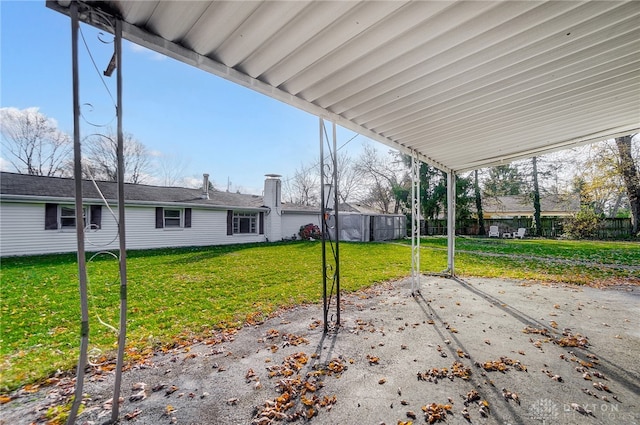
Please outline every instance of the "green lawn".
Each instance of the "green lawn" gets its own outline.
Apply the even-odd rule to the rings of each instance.
[[[456,249],[460,251],[478,251],[492,253],[519,255],[523,254],[531,256],[613,264],[631,264],[640,265],[640,244],[635,242],[567,240],[527,239],[520,240],[516,239],[506,239],[460,237],[456,239]],[[446,238],[442,237],[421,238],[421,244],[425,246],[446,248],[447,244]]]
[[[321,244],[317,242],[284,243],[138,251],[128,253],[128,350],[130,358],[153,349],[191,338],[205,338],[218,329],[239,326],[247,320],[264,317],[284,306],[321,301]],[[1,382],[0,391],[6,391],[27,383],[40,381],[58,370],[72,370],[77,359],[79,340],[79,301],[75,255],[51,255],[2,259],[0,308],[2,319],[0,332]],[[640,265],[640,245],[632,243],[601,243],[583,242],[476,240],[458,238],[457,248],[466,251],[513,254],[518,256],[490,256],[461,252],[456,256],[456,272],[461,275],[562,281],[579,284],[608,281],[640,281],[640,271],[541,261],[532,256],[585,261],[599,261]],[[410,273],[410,249],[401,243],[340,243],[342,290],[352,291],[383,281],[406,276]],[[88,262],[91,327],[90,349],[111,356],[115,350],[116,335],[106,324],[116,326],[118,322],[119,291],[117,263],[111,256],[102,256]],[[446,240],[442,238],[427,238],[422,241],[421,267],[424,272],[438,272],[446,269]]]

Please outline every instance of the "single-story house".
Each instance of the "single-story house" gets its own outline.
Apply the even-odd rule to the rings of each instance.
[[[527,229],[527,235],[534,231],[534,211],[533,200],[526,196],[500,196],[483,198],[483,214],[486,228],[484,232],[488,233],[490,225],[498,226],[500,234],[514,232],[518,229],[523,227]],[[563,219],[573,215],[580,210],[580,198],[576,195],[568,195],[546,194],[540,197],[542,235],[548,237],[557,237],[562,233]],[[478,234],[477,226],[475,225],[466,230],[472,234]]]
[[[124,184],[127,249],[142,249],[187,246],[201,246],[276,241],[292,238],[297,235],[301,226],[311,223],[320,226],[320,212],[317,207],[307,207],[281,203],[281,182],[277,175],[267,175],[263,196],[208,190],[208,181],[205,175],[202,188],[165,187],[137,184]],[[0,177],[0,256],[27,255],[76,251],[75,181],[69,178],[47,177],[1,172]],[[84,217],[87,251],[93,251],[118,248],[117,232],[117,183],[111,182],[83,180]],[[369,241],[368,235],[358,240]]]
[[[484,219],[501,218],[526,217],[533,217],[534,213],[534,208],[532,199],[526,196],[499,196],[495,197],[486,197],[482,198],[483,212]],[[565,217],[570,216],[576,213],[580,210],[580,198],[576,195],[567,195],[548,194],[540,196],[541,216],[550,217]]]

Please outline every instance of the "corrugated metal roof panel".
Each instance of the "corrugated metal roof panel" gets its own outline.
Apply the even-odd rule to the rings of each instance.
[[[90,11],[96,7],[123,18],[125,38],[310,112],[378,141],[405,151],[416,150],[421,158],[445,170],[464,171],[640,130],[640,29],[640,3],[635,1],[580,2],[550,1],[503,2],[499,1],[359,1],[339,2],[317,1],[146,1],[120,0],[116,1],[94,1],[82,6],[81,20],[108,30]],[[48,0],[47,6],[68,14],[68,1]]]

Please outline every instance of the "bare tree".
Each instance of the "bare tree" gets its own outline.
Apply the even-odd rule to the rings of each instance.
[[[338,192],[340,203],[346,203],[362,195],[363,191],[361,172],[357,168],[352,158],[347,155],[338,155],[337,159],[338,179]]]
[[[21,110],[11,107],[0,108],[0,129],[2,137],[2,147],[9,154],[6,160],[10,162],[18,173],[47,176],[61,176],[65,174],[64,165],[69,159],[73,145],[70,136],[58,129],[56,121],[39,112],[39,108],[34,107]]]
[[[86,164],[90,169],[94,177],[109,181],[117,181],[117,156],[116,154],[117,142],[116,136],[111,132],[110,134],[94,134],[87,139],[87,153]],[[124,135],[124,155],[125,181],[131,183],[139,184],[144,182],[149,176],[150,163],[147,149],[144,144],[135,139],[132,135],[128,133]]]
[[[371,145],[365,145],[364,150],[356,163],[355,167],[360,176],[368,188],[368,190],[361,200],[366,203],[379,208],[386,213],[398,213],[400,209],[400,204],[397,200],[394,193],[394,189],[402,185],[406,171],[402,165],[402,161],[397,161],[393,159],[391,154],[386,158],[379,155],[378,151]]]
[[[168,154],[158,153],[155,157],[157,176],[163,186],[176,186],[185,184],[185,171],[188,167],[189,161],[184,159],[184,157],[179,154],[174,153],[172,154]]]
[[[283,184],[283,189],[285,199],[292,203],[306,206],[319,205],[319,173],[317,165],[307,166],[302,164],[295,171],[293,177],[285,178]]]

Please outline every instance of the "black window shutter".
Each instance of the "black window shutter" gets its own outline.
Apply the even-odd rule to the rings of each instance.
[[[228,210],[227,213],[227,235],[233,235],[233,212],[232,210]]]
[[[259,215],[259,234],[264,234],[264,212],[260,212]]]
[[[190,208],[185,208],[184,213],[184,226],[185,228],[189,228],[191,227],[192,215],[192,209]]]
[[[102,206],[100,205],[91,205],[90,208],[90,220],[91,228],[94,229],[101,229],[101,218]]]
[[[45,230],[56,230],[58,227],[58,205],[56,204],[47,203],[45,206]]]
[[[156,218],[155,227],[158,228],[163,228],[164,220],[163,208],[161,207],[156,207]]]

